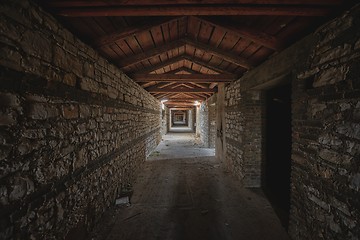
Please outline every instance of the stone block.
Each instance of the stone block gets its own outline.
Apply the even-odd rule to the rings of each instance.
[[[90,106],[86,105],[79,105],[79,109],[80,117],[83,118],[87,118],[91,117],[91,110]]]
[[[359,192],[360,190],[360,173],[357,173],[349,177],[350,179],[350,188],[355,190]]]
[[[51,46],[52,44],[50,38],[47,38],[44,34],[37,31],[31,30],[29,30],[24,33],[23,33],[21,41],[22,49],[22,50],[26,52],[30,55],[38,57],[44,61],[50,63],[52,59],[52,50]]]
[[[20,99],[18,95],[11,93],[0,93],[0,106],[15,107],[19,107],[20,105]]]
[[[12,111],[10,112],[4,112],[0,111],[0,126],[12,126],[17,124],[17,117],[16,113]]]
[[[351,157],[343,154],[339,154],[338,152],[326,149],[321,149],[319,152],[319,157],[322,159],[335,164],[349,164],[351,159]]]
[[[338,133],[342,134],[348,137],[353,138],[360,140],[360,124],[358,123],[353,123],[347,122],[349,123],[344,123],[340,125],[337,126],[335,131]]]
[[[335,67],[327,69],[321,72],[318,77],[315,78],[313,85],[313,87],[318,87],[332,84],[345,80],[349,69],[347,66],[342,66],[340,67]]]
[[[23,67],[21,66],[22,56],[19,52],[14,49],[11,48],[6,46],[2,46],[0,50],[0,65],[12,69],[19,71],[23,71]]]
[[[62,106],[62,114],[65,119],[70,119],[79,118],[79,107],[76,105],[64,105],[66,106]]]
[[[85,62],[84,65],[84,75],[90,78],[94,78],[95,76],[95,71],[94,64],[87,62]]]
[[[63,83],[64,83],[70,86],[75,86],[76,84],[76,79],[77,79],[75,75],[71,73],[66,73],[63,79]]]
[[[27,115],[29,118],[38,120],[56,117],[59,115],[59,112],[56,106],[44,103],[33,103],[31,104],[30,104],[28,113]]]
[[[80,88],[83,90],[93,92],[99,92],[99,83],[91,79],[87,78],[81,78],[80,81]]]
[[[9,193],[9,200],[12,201],[16,201],[21,199],[28,194],[32,193],[34,190],[34,183],[29,178],[25,177],[18,177],[18,176],[11,180],[11,189]]]

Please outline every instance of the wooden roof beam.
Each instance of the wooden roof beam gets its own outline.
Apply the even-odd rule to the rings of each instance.
[[[192,82],[201,83],[224,82],[231,82],[237,79],[238,79],[236,75],[232,74],[170,74],[164,73],[166,74],[134,74],[130,75],[130,78],[134,80],[136,82],[150,82],[154,81],[159,82]]]
[[[236,65],[240,66],[246,69],[251,69],[253,66],[249,60],[222,50],[200,42],[193,40],[189,38],[183,38],[185,39],[176,40],[168,43],[159,47],[154,48],[146,51],[124,59],[117,62],[122,68],[124,68],[132,65],[149,59],[160,55],[166,52],[180,47],[186,44],[190,45],[196,48],[202,49],[202,50]]]
[[[210,25],[214,26],[223,30],[232,32],[238,35],[243,38],[250,40],[258,44],[268,48],[271,49],[278,51],[284,48],[284,44],[280,42],[277,38],[271,35],[264,32],[258,31],[254,28],[242,25],[235,25],[230,21],[229,20],[225,22],[202,17],[193,17],[195,18]]]
[[[200,59],[183,54],[179,56],[171,58],[165,61],[155,65],[151,66],[148,67],[136,72],[137,73],[149,73],[160,69],[170,65],[178,62],[182,60],[186,60],[207,68],[219,73],[230,74],[232,73],[230,72],[229,72],[217,66],[205,62]]]
[[[206,99],[206,98],[197,97],[189,98],[178,98],[170,97],[166,99],[169,101],[202,101]]]
[[[191,4],[187,5],[170,5],[156,6],[146,5],[132,6],[128,5],[118,6],[106,6],[84,7],[78,8],[72,7],[56,9],[55,14],[67,17],[89,17],[112,16],[190,16],[188,15],[197,16],[201,15],[218,16],[228,16],[232,15],[237,16],[251,16],[255,15],[274,16],[324,16],[328,15],[332,12],[331,9],[325,6],[299,5],[294,6],[280,5],[258,5],[260,6],[235,4],[227,5],[206,5]]]
[[[172,64],[176,63],[180,61],[183,61],[184,59],[182,55],[181,55],[169,59],[165,61],[142,69],[142,70],[136,72],[139,73],[149,73],[160,69]]]
[[[124,68],[135,64],[149,59],[160,55],[168,51],[184,46],[184,42],[181,40],[176,40],[163,45],[159,46],[141,53],[126,58],[116,62],[122,67],[120,68]]]
[[[89,7],[114,6],[131,5],[135,6],[140,5],[169,5],[190,4],[195,1],[189,0],[144,0],[130,1],[108,0],[94,0],[90,1],[86,0],[71,0],[73,1],[65,0],[55,0],[53,1],[43,0],[48,6],[55,7]],[[291,5],[295,5],[304,4],[304,0],[281,0],[283,1],[275,0],[241,0],[241,4],[259,4],[284,5],[282,4]],[[336,5],[340,5],[342,2],[342,0],[310,0],[305,2],[308,5],[327,5],[331,6]],[[240,2],[237,0],[209,0],[205,1],[196,1],[197,4],[234,4]]]
[[[194,88],[192,89],[184,88],[177,88],[173,89],[168,87],[167,88],[163,88],[151,87],[147,89],[148,92],[153,93],[214,93],[217,91],[213,89]]]
[[[221,67],[216,66],[216,65],[204,62],[203,60],[195,57],[187,56],[189,55],[184,55],[183,58],[188,61],[192,62],[198,65],[202,66],[218,73],[228,74],[232,74],[230,72],[220,68]]]
[[[195,106],[195,103],[194,102],[190,102],[176,101],[168,101],[163,103],[166,105],[178,105]]]

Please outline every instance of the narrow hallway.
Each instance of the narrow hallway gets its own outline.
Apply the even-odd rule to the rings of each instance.
[[[259,190],[245,189],[225,171],[221,167],[212,155],[212,149],[198,147],[193,134],[187,133],[168,133],[155,151],[145,163],[141,169],[133,187],[133,193],[130,206],[117,206],[109,211],[92,237],[96,239],[105,239],[109,240],[122,239],[242,239],[250,240],[265,239],[289,239],[270,205]]]

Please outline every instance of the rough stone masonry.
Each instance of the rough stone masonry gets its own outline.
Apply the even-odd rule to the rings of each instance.
[[[0,6],[0,119],[0,200],[1,206],[0,239],[63,239],[73,230],[85,231],[94,225],[106,208],[113,203],[124,187],[132,183],[136,170],[150,152],[159,143],[161,114],[160,103],[147,92],[65,29],[52,17],[28,0],[4,1]]]
[[[263,94],[266,90],[278,85],[285,80],[292,83],[292,140],[291,203],[289,233],[292,239],[347,239],[360,240],[360,94],[360,5],[350,11],[324,25],[315,32],[267,61],[263,64],[245,74],[242,78],[227,86],[225,92],[225,152],[223,161],[228,169],[248,187],[259,187],[263,176],[262,163],[266,160],[264,156],[265,133],[264,126],[266,104]]]

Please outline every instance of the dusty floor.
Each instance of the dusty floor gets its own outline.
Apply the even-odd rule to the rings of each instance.
[[[115,207],[108,212],[93,235],[93,239],[121,240],[154,239],[182,239],[187,240],[216,239],[273,240],[288,239],[287,234],[283,228],[270,205],[260,190],[251,190],[241,187],[240,183],[223,170],[213,157],[213,150],[198,147],[191,133],[173,133],[166,135],[164,140],[158,147],[149,159],[144,165],[133,188],[134,192],[131,201],[131,205],[127,207]]]

